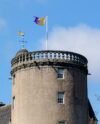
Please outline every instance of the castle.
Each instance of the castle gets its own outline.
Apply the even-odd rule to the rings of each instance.
[[[87,59],[83,56],[79,54],[71,52],[65,51],[44,50],[38,51],[29,52],[29,51],[25,49],[21,49],[23,50],[18,51],[15,57],[12,59],[11,64],[12,68],[11,72],[12,78],[12,105],[8,106],[1,104],[0,109],[0,124],[96,124],[97,122],[94,112],[88,99],[87,90],[87,80],[88,70],[87,63],[88,63]]]

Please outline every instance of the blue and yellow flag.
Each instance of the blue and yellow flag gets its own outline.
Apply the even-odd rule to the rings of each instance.
[[[34,22],[39,25],[44,26],[46,21],[45,17],[40,17],[42,18],[36,17],[35,18]]]

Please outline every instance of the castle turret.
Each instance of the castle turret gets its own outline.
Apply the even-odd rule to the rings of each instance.
[[[38,51],[28,52],[26,49],[19,51],[16,55],[11,61],[12,69],[11,73],[13,78],[13,82],[12,91],[13,89],[12,97],[13,101],[12,108],[12,124],[88,124],[88,110],[87,89],[87,72],[88,74],[87,65],[87,59],[83,56],[79,54],[71,52],[65,51],[54,51],[50,50],[42,51]]]

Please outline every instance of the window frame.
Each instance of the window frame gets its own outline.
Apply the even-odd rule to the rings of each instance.
[[[57,94],[57,103],[60,104],[64,104],[65,102],[65,92],[63,91],[58,91]],[[60,95],[63,95],[63,98],[60,97]]]
[[[64,79],[64,68],[58,68],[57,71],[57,79]]]
[[[62,120],[57,123],[59,124],[65,124],[65,122],[66,121]]]

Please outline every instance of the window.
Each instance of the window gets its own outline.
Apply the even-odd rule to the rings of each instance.
[[[59,124],[65,124],[65,121],[59,121]]]
[[[57,78],[62,79],[64,78],[64,69],[58,68],[57,77]]]
[[[58,92],[58,103],[64,104],[64,92]]]
[[[15,73],[13,76],[13,84],[15,84]]]
[[[14,110],[15,102],[15,95],[13,98],[13,103],[12,106]]]

